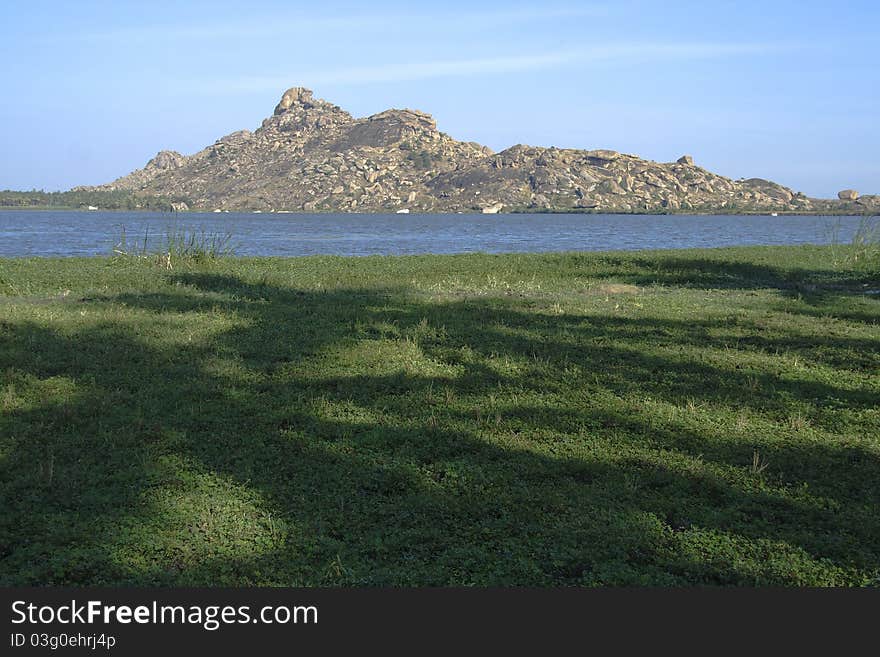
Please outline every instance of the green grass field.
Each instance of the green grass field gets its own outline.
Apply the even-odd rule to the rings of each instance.
[[[179,261],[169,270],[146,258],[0,261],[0,584],[277,585],[880,585],[880,306],[880,278],[823,246],[592,254],[264,259],[233,258],[201,263]]]

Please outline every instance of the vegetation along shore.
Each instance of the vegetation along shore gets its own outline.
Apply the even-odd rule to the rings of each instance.
[[[877,585],[880,580],[880,266],[872,244],[579,254],[250,259],[205,252],[118,255],[110,259],[0,259],[0,584],[400,585]]]

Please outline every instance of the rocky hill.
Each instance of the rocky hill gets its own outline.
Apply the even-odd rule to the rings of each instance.
[[[415,110],[390,110],[359,119],[301,87],[287,90],[273,112],[257,130],[234,132],[192,156],[163,150],[139,170],[95,190],[116,190],[187,200],[179,208],[278,211],[438,212],[559,211],[625,212],[701,211],[724,212],[766,212],[859,211],[880,205],[879,197],[849,197],[829,202],[814,199],[764,179],[731,180],[698,167],[689,155],[671,163],[659,163],[608,150],[578,150],[517,145],[497,153],[477,143],[458,141],[438,130],[432,116]]]

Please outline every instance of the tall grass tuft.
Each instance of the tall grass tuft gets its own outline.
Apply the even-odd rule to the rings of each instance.
[[[167,269],[173,269],[172,262],[176,260],[183,260],[193,262],[207,262],[234,255],[234,247],[231,233],[209,232],[202,228],[197,230],[184,227],[170,226],[165,230],[164,238],[154,239],[149,236],[149,228],[145,229],[143,238],[129,239],[123,224],[121,228],[121,236],[113,250],[114,254],[121,257],[154,258]]]
[[[233,249],[231,233],[225,233],[207,232],[203,229],[190,231],[184,228],[166,231],[165,247],[162,251],[177,258],[187,258],[195,260],[212,260],[235,254]]]
[[[866,215],[861,218],[859,225],[849,244],[842,244],[839,237],[841,227],[839,220],[830,230],[833,264],[837,267],[872,273],[880,273],[880,217]]]
[[[862,219],[852,241],[851,258],[853,268],[867,270],[873,273],[880,273],[880,217],[862,217]]]

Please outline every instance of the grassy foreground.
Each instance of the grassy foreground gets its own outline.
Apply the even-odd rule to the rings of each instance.
[[[222,259],[212,263],[173,263],[172,271],[138,258],[0,261],[0,584],[417,585],[879,585],[880,569],[880,303],[878,276],[849,270],[828,247],[795,247],[635,253],[377,258]]]

